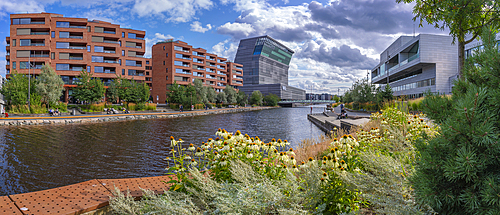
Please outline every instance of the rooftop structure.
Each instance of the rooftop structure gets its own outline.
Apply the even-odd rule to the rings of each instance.
[[[385,51],[380,54],[380,63],[371,70],[371,79],[373,84],[390,84],[395,96],[406,96],[409,98],[417,98],[422,96],[425,91],[429,90],[434,93],[443,93],[447,94],[451,93],[452,83],[458,72],[458,47],[452,43],[453,39],[449,36],[424,34],[421,34],[415,37],[405,36],[400,37],[388,47]]]
[[[145,81],[145,61],[144,57],[145,51],[145,31],[122,28],[118,25],[106,22],[81,18],[69,18],[59,14],[49,13],[29,13],[27,14],[11,14],[10,36],[6,38],[6,58],[7,62],[6,71],[7,75],[14,71],[24,74],[40,74],[42,65],[48,64],[61,76],[65,84],[64,94],[66,102],[71,94],[71,87],[75,86],[75,78],[83,70],[92,73],[92,77],[98,77],[107,85],[118,75],[127,78],[141,81]]]

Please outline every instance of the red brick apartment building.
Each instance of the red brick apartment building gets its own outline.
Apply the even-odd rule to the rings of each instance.
[[[201,79],[205,85],[213,87],[216,91],[220,92],[228,85],[238,88],[239,86],[243,86],[243,69],[241,64],[227,62],[227,58],[218,57],[217,55],[209,53],[204,49],[200,48],[194,48],[190,45],[181,41],[165,40],[167,41],[159,42],[152,47],[152,61],[153,65],[152,92],[153,102],[165,103],[167,89],[175,82],[181,85],[185,85],[192,84],[195,79]]]
[[[28,74],[29,61],[32,65],[30,73],[35,75],[40,74],[40,70],[43,64],[49,64],[60,75],[65,83],[65,90],[64,94],[66,102],[71,92],[71,87],[75,86],[75,77],[83,70],[90,72],[93,77],[99,77],[106,85],[118,75],[128,79],[146,81],[146,66],[148,66],[144,57],[145,51],[145,31],[122,28],[118,25],[84,18],[69,18],[59,14],[47,13],[33,13],[29,14],[11,14],[10,37],[6,38],[7,63],[6,68],[7,74],[15,70],[19,73]],[[151,80],[151,72],[149,72],[149,80]]]

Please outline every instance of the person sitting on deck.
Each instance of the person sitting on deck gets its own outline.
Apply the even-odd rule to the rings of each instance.
[[[52,116],[54,115],[54,111],[51,107],[51,109],[49,109],[49,115]]]

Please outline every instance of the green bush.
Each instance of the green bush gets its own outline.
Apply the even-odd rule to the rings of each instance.
[[[498,101],[500,101],[500,57],[496,43],[495,34],[484,28],[482,38],[484,45],[484,50],[479,49],[474,56],[468,58],[463,71],[463,77],[455,82],[451,98],[438,95],[427,95],[424,100],[424,111],[428,114],[429,118],[442,125],[438,136],[428,141],[422,141],[415,145],[421,154],[416,166],[416,171],[411,179],[418,198],[421,203],[429,204],[436,212],[444,214],[497,214],[500,210],[500,147],[498,143],[500,132],[499,117],[500,107]]]

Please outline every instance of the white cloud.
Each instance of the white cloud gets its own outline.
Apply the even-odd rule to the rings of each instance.
[[[220,42],[212,47],[211,53],[217,54],[219,56],[226,58],[231,61],[233,61],[235,57],[238,46],[238,43],[232,42],[228,39],[226,41]]]
[[[213,5],[213,2],[210,0],[136,0],[136,1],[133,7],[133,11],[142,17],[149,16],[159,16],[165,19],[166,22],[187,22],[193,19],[198,11],[210,9]]]
[[[195,21],[190,25],[191,29],[189,30],[196,32],[204,33],[209,30],[212,29],[212,25],[208,24],[207,24],[205,29],[201,24],[201,22],[197,21]]]
[[[145,40],[146,42],[146,51],[145,56],[149,58],[151,57],[152,51],[151,53],[152,46],[156,44],[158,42],[163,41],[169,39],[176,39],[172,36],[170,35],[166,35],[159,33],[155,33],[153,38],[148,38],[147,36]],[[180,38],[176,38],[178,39],[182,39]]]
[[[255,30],[251,24],[243,23],[229,23],[229,22],[217,28],[217,31],[222,34],[227,34],[231,35],[236,38],[242,38],[247,37],[252,33],[255,31]]]
[[[44,5],[38,1],[33,0],[21,1],[14,1],[2,0],[4,1],[0,1],[0,16],[6,16],[10,13],[21,13],[32,12],[30,13],[39,12],[43,12],[45,9]]]

